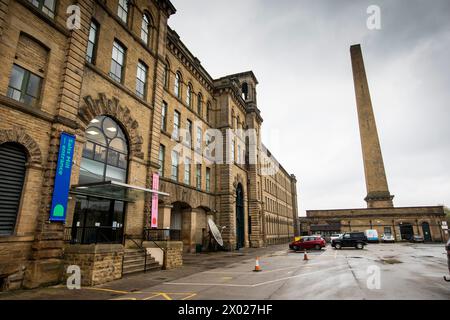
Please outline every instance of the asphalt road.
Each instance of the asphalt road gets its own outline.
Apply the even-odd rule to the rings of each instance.
[[[286,249],[274,252],[261,258],[260,262],[263,272],[253,272],[254,260],[246,260],[223,267],[202,272],[152,287],[150,296],[146,291],[124,295],[116,299],[154,299],[167,298],[157,293],[171,293],[170,297],[177,299],[207,300],[212,299],[235,299],[239,300],[258,299],[347,299],[351,300],[366,299],[393,299],[397,300],[408,299],[450,299],[450,284],[442,280],[447,271],[447,262],[443,245],[427,244],[370,244],[363,250],[349,249],[335,250],[329,247],[321,252],[310,252],[308,256],[309,260],[305,261],[303,253],[295,253]]]
[[[349,249],[335,250],[328,246],[325,250],[308,252],[309,260],[305,261],[303,253],[296,253],[286,249],[287,245],[280,245],[262,249],[246,249],[236,253],[216,253],[186,256],[184,267],[174,270],[166,270],[144,274],[139,274],[100,286],[78,290],[69,290],[63,286],[28,291],[0,294],[0,299],[84,299],[141,300],[201,300],[222,299],[226,300],[277,299],[297,300],[302,299],[346,299],[350,300],[377,299],[399,300],[406,299],[436,299],[450,300],[450,283],[444,281],[442,276],[448,273],[447,262],[443,244],[413,244],[370,244],[363,250]],[[253,258],[260,255],[261,272],[253,272],[255,262]]]

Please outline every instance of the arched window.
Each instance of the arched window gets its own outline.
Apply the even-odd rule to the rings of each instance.
[[[126,183],[128,162],[128,145],[127,140],[121,128],[112,118],[105,116],[100,116],[93,119],[86,130],[86,136],[87,140],[84,146],[80,168],[80,174],[79,185],[83,184],[107,181],[113,180]]]
[[[146,13],[143,14],[141,29],[141,38],[143,42],[147,45],[149,45],[151,42],[151,20],[148,14]]]
[[[190,84],[188,84],[186,92],[186,105],[187,103],[188,107],[191,107],[192,105],[192,85]]]
[[[26,170],[27,155],[24,148],[20,145],[15,143],[5,143],[0,145],[0,236],[8,236],[13,234],[15,229],[18,211],[19,209]]]
[[[203,98],[201,93],[199,93],[197,99],[197,112],[200,117],[202,117],[202,106],[203,102],[202,100]]]
[[[211,106],[210,102],[207,103],[206,118],[207,122],[211,122]]]
[[[249,88],[248,90],[248,85],[245,81],[242,85],[242,98],[245,100],[249,99],[248,98]]]
[[[163,74],[164,80],[163,78],[164,83],[164,87],[167,88],[168,88],[169,82],[170,69],[170,65],[168,61],[166,59],[166,63],[164,67],[164,76]]]
[[[181,98],[181,84],[182,78],[180,72],[177,72],[175,77],[174,86],[174,94],[177,96],[175,97]]]

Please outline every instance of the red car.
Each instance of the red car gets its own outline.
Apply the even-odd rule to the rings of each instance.
[[[326,241],[320,236],[303,236],[299,241],[295,241],[289,245],[290,249],[294,250],[295,251],[313,249],[320,250],[325,247],[326,247]]]

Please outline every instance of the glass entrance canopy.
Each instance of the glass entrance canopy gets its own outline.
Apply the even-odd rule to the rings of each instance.
[[[73,186],[70,191],[71,194],[115,200],[119,200],[127,202],[135,202],[139,200],[143,200],[146,194],[157,194],[160,196],[169,196],[169,194],[162,192],[137,186],[129,185],[121,182],[115,181],[106,181],[102,182],[80,185]]]

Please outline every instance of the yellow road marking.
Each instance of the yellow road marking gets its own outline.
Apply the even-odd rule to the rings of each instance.
[[[161,297],[162,296],[167,300],[173,300],[169,295],[165,293],[161,293]]]
[[[193,297],[197,295],[198,294],[194,293],[182,299],[183,300],[188,300]]]
[[[154,295],[145,298],[142,300],[149,300],[160,295],[159,293],[155,294],[152,294]]]
[[[128,294],[135,293],[133,294],[143,293],[138,291],[134,292],[130,292],[126,291],[115,290],[104,288],[103,288],[88,287],[83,289],[98,291],[102,291],[115,293],[120,294]]]

